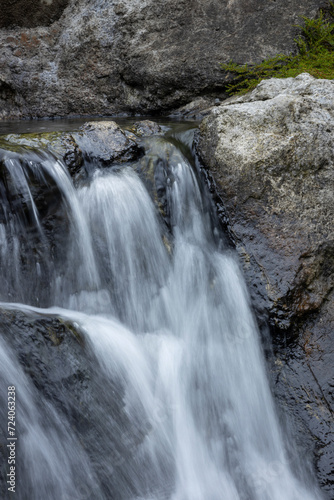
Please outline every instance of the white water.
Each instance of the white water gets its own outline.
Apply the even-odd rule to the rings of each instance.
[[[17,436],[16,447],[16,492],[9,494],[9,498],[16,496],[21,499],[41,500],[52,499],[65,500],[73,498],[73,489],[93,484],[96,479],[87,457],[77,442],[72,437],[70,428],[61,418],[50,404],[44,400],[20,367],[14,353],[4,341],[0,338],[0,378],[3,387],[14,386],[18,397],[16,405],[18,416],[14,422],[20,422],[20,432]],[[24,481],[20,474],[23,469],[22,463],[29,472],[24,474]],[[8,440],[1,441],[7,444]]]
[[[174,151],[166,168],[168,205],[173,229],[171,254],[164,245],[161,224],[155,207],[141,180],[131,167],[97,173],[91,182],[75,191],[68,178],[59,167],[53,167],[52,174],[64,196],[71,219],[71,230],[82,250],[76,253],[72,244],[68,245],[66,266],[51,271],[55,288],[54,304],[63,308],[40,309],[25,305],[12,304],[5,307],[56,315],[73,321],[84,334],[98,361],[95,370],[101,370],[107,380],[117,380],[122,389],[127,428],[121,426],[120,438],[126,449],[129,431],[136,438],[130,446],[131,461],[122,455],[115,459],[108,455],[108,442],[104,442],[104,464],[109,472],[110,483],[117,482],[119,488],[115,499],[140,500],[311,500],[322,498],[316,487],[304,476],[302,458],[290,452],[288,457],[269,386],[257,329],[249,304],[247,292],[235,255],[228,249],[219,251],[212,236],[213,231],[195,175],[187,161]],[[30,483],[29,497],[20,491],[18,498],[65,500],[69,499],[110,498],[98,484],[98,471],[87,455],[73,439],[66,423],[59,429],[59,418],[54,409],[47,408],[51,430],[42,431],[35,391],[21,369],[14,373],[17,362],[4,344],[0,344],[0,354],[8,381],[15,384],[23,398],[22,407],[28,437],[22,443],[22,453],[34,455],[36,468],[43,466],[43,474],[36,477],[28,464],[26,468]],[[83,490],[78,487],[77,468],[78,461],[82,464]],[[104,415],[96,415],[96,428]],[[8,261],[4,242],[1,250]],[[153,145],[151,155],[158,154]],[[64,276],[64,269],[73,269]],[[17,273],[16,280],[25,278]]]

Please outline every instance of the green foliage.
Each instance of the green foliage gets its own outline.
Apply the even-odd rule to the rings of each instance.
[[[302,16],[304,23],[303,25],[296,25],[302,32],[295,41],[297,48],[297,55],[289,55],[279,54],[272,58],[268,59],[257,65],[252,66],[246,65],[239,65],[233,62],[226,64],[221,64],[221,68],[234,76],[233,82],[227,86],[227,91],[230,95],[239,94],[243,94],[255,88],[261,80],[274,77],[279,78],[294,77],[303,72],[307,72],[317,78],[321,78],[334,79],[334,21],[334,2],[330,1],[329,6],[325,11],[321,10],[319,15],[316,19],[312,19]]]

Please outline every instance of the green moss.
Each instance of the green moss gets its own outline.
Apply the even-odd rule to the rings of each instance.
[[[68,330],[72,333],[78,342],[81,346],[84,346],[85,342],[84,336],[82,334],[78,329],[74,327],[74,326],[70,321],[66,321],[61,318],[59,318],[60,323],[63,323]]]
[[[239,94],[243,94],[255,88],[263,79],[295,77],[301,73],[306,72],[317,78],[330,79],[334,79],[334,21],[334,2],[329,2],[329,6],[325,11],[320,9],[320,14],[316,19],[312,19],[302,16],[303,24],[298,26],[302,32],[295,41],[297,48],[297,55],[289,55],[279,54],[272,58],[265,60],[261,63],[253,66],[243,65],[239,65],[233,62],[226,64],[221,64],[222,69],[229,72],[234,78],[232,83],[227,86],[227,91],[230,95]]]

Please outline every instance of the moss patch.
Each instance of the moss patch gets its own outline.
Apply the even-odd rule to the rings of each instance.
[[[303,16],[303,24],[298,26],[301,30],[301,35],[295,40],[297,48],[297,55],[290,54],[290,55],[279,54],[272,58],[265,60],[261,63],[253,66],[245,65],[238,65],[232,61],[227,64],[221,64],[221,69],[230,73],[233,79],[232,83],[228,85],[226,90],[230,95],[239,94],[243,94],[255,88],[263,79],[295,77],[300,74],[306,72],[317,78],[328,79],[334,79],[334,2],[329,2],[328,8],[320,10],[319,16],[315,19],[311,19]]]

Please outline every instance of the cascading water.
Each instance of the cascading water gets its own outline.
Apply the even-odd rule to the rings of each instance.
[[[98,170],[75,190],[64,165],[50,155],[25,152],[25,161],[8,152],[2,159],[2,168],[6,170],[7,190],[2,186],[2,218],[0,226],[1,306],[3,310],[21,310],[29,317],[56,317],[73,325],[85,338],[86,363],[99,375],[102,405],[91,410],[89,419],[97,435],[88,437],[88,431],[77,429],[55,401],[38,392],[8,341],[0,339],[1,376],[6,385],[16,385],[19,441],[17,499],[83,500],[87,499],[156,500],[310,500],[323,498],[314,483],[305,477],[304,468],[291,443],[288,455],[267,380],[264,359],[243,279],[234,253],[219,240],[207,197],[197,180],[197,173],[177,147],[165,138],[146,139],[146,155],[136,165]],[[149,195],[142,178],[152,183],[152,174],[161,192]],[[168,231],[158,210],[157,205],[171,224]],[[40,190],[47,192],[48,207],[41,202]],[[51,206],[61,207],[62,218],[55,216]],[[1,426],[7,420],[1,415]]]

